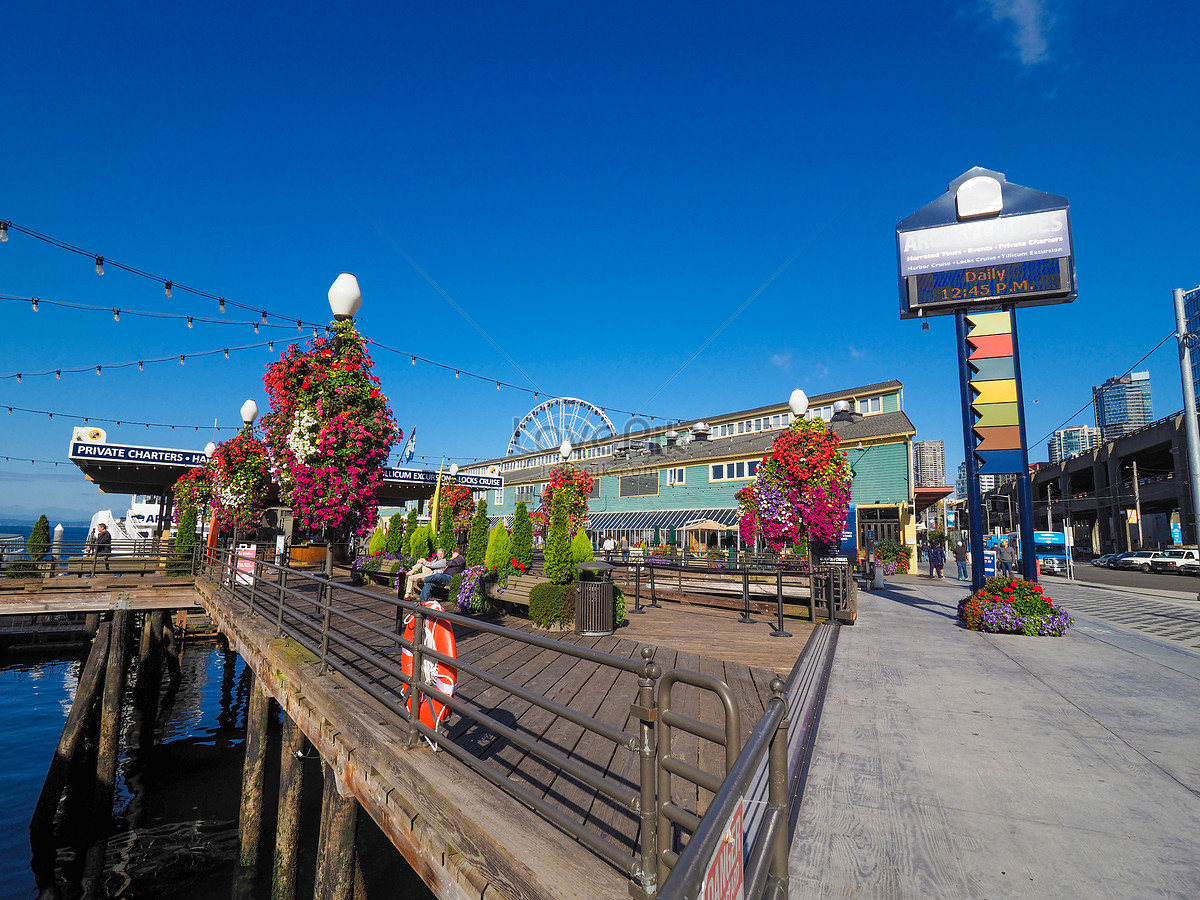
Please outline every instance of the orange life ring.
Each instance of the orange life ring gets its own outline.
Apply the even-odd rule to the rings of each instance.
[[[454,695],[457,682],[457,669],[441,660],[424,656],[422,686],[429,686],[447,695]],[[448,622],[437,618],[425,618],[424,623],[424,645],[452,659],[457,659],[455,635]],[[422,692],[420,711],[420,721],[431,729],[436,730],[437,726],[451,711],[437,696]],[[402,647],[402,670],[405,676],[411,678],[413,654],[408,647]],[[415,632],[415,617],[410,613],[405,616],[404,639],[412,643]],[[435,600],[425,601],[424,606],[441,612],[444,608]],[[404,699],[406,708],[411,709],[411,696],[406,689]]]

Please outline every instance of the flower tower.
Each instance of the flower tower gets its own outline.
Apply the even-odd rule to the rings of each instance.
[[[283,498],[303,526],[346,538],[353,534],[365,536],[375,528],[377,517],[376,496],[384,465],[395,441],[402,437],[372,367],[365,340],[356,329],[352,317],[362,299],[353,276],[343,273],[329,291],[336,319],[326,335],[312,338],[305,349],[292,344],[278,361],[269,365],[264,381],[272,409],[262,420],[271,463]],[[341,305],[349,293],[355,302]]]
[[[758,535],[776,552],[804,540],[828,544],[837,542],[843,529],[850,500],[851,476],[848,463],[835,434],[827,429],[823,419],[797,418],[787,430],[776,437],[771,450],[761,461],[754,481],[737,493],[741,513],[740,528],[742,541],[751,544]]]

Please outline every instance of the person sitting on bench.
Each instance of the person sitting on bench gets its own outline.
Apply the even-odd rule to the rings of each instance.
[[[420,594],[420,602],[423,603],[429,600],[434,586],[449,586],[454,576],[462,573],[466,567],[464,558],[459,548],[455,547],[443,571],[434,573],[424,578]]]
[[[447,562],[445,558],[445,551],[439,548],[434,556],[419,560],[412,570],[407,575],[407,585],[403,600],[414,600],[427,577],[445,569]]]

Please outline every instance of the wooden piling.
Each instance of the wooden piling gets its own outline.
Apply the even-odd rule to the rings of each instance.
[[[343,797],[339,791],[337,773],[328,764],[325,768],[321,828],[317,851],[317,866],[314,890],[314,900],[353,900],[355,883],[356,857],[356,831],[358,804],[353,795]]]
[[[304,734],[291,718],[284,714],[281,748],[277,828],[274,859],[274,867],[271,898],[275,900],[295,900],[297,886],[297,859],[301,818],[300,808],[303,785],[305,761],[302,756],[307,745]]]
[[[82,883],[82,897],[86,900],[100,896],[106,848],[111,827],[117,765],[120,748],[120,721],[128,654],[128,635],[132,612],[128,609],[117,609],[111,625],[108,657],[101,705],[100,732],[94,791],[94,797],[98,834],[87,852]]]
[[[263,691],[260,684],[247,666],[247,677],[255,678],[250,693],[246,719],[245,756],[243,771],[243,787],[239,820],[240,849],[239,862],[242,867],[251,867],[257,864],[262,815],[264,776],[269,716],[269,698]]]

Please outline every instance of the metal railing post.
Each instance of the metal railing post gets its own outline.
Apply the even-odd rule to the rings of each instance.
[[[417,726],[420,719],[420,706],[422,698],[421,686],[423,667],[425,619],[422,606],[418,606],[414,614],[414,627],[411,652],[410,682],[408,692],[408,725],[405,745],[407,749],[414,749],[419,745],[420,735]]]
[[[744,568],[742,572],[743,580],[743,592],[744,610],[743,614],[737,621],[743,624],[750,624],[754,622],[751,616],[750,610],[749,587],[749,570]]]
[[[777,701],[784,704],[784,713],[770,746],[769,755],[768,816],[773,814],[786,823],[789,814],[788,767],[788,739],[789,715],[784,694],[785,685],[782,679],[776,677],[771,682],[772,702]],[[765,893],[778,897],[788,897],[789,880],[788,863],[789,849],[788,828],[777,826],[770,854],[769,879],[771,886]]]
[[[657,603],[655,583],[654,565],[651,561],[648,566],[650,585],[650,602],[647,607],[657,608],[661,608],[661,604]]]
[[[644,614],[645,610],[641,608],[640,595],[640,565],[635,564],[635,604],[633,609],[628,611],[637,614]]]
[[[282,635],[283,631],[283,624],[286,584],[288,571],[288,567],[280,567],[279,572],[278,608],[277,611],[277,635]]]
[[[776,569],[777,583],[777,627],[771,631],[771,636],[776,637],[790,637],[793,636],[784,630],[784,616],[783,607],[784,603],[783,586],[783,573],[781,569]]]
[[[320,674],[324,675],[328,672],[327,661],[332,604],[332,584],[327,580],[323,580],[319,588],[319,596],[322,600],[323,612],[321,632],[320,657]]]
[[[658,781],[657,726],[657,709],[655,695],[655,683],[662,673],[661,666],[654,662],[654,647],[642,647],[641,655],[644,662],[638,680],[638,700],[631,708],[631,714],[639,719],[640,789],[639,809],[640,825],[640,864],[633,873],[637,893],[643,898],[649,898],[657,894],[659,871],[657,785]]]
[[[257,586],[260,575],[260,562],[256,556],[252,567],[251,578],[248,616],[252,617],[256,616],[255,609]]]

